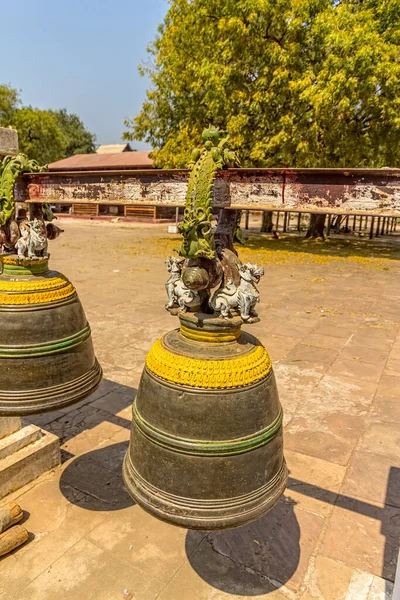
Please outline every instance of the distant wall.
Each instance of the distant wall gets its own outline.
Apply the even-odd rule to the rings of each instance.
[[[219,172],[214,189],[214,207],[237,208],[259,210],[278,209],[283,210],[288,209],[312,212],[360,212],[400,215],[400,169],[242,169],[227,169]],[[184,206],[187,186],[188,171],[180,170],[139,170],[82,172],[78,171],[26,174],[18,185],[18,201],[45,202],[61,204],[84,203],[136,205]]]

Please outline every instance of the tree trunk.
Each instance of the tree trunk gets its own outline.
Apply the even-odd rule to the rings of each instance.
[[[264,211],[262,214],[262,222],[260,232],[265,233],[269,233],[272,231],[273,227],[273,220],[272,222],[273,212],[271,211]]]
[[[307,239],[311,237],[316,238],[320,238],[325,239],[324,231],[325,227],[326,214],[312,213],[310,216],[310,220],[309,227],[306,234],[305,238]]]

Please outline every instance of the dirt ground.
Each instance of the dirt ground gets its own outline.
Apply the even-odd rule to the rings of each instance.
[[[139,225],[66,219],[60,222],[66,233],[51,244],[51,266],[68,276],[77,288],[91,326],[97,355],[104,370],[104,381],[97,392],[78,406],[29,419],[61,438],[63,465],[12,495],[29,515],[25,525],[32,534],[28,544],[0,561],[0,600],[215,600],[260,598],[274,600],[388,600],[391,596],[400,536],[400,238],[383,241],[332,239],[325,242],[306,241],[288,236],[275,240],[268,236],[251,235],[247,247],[240,250],[241,259],[264,265],[265,275],[261,282],[260,322],[247,328],[263,342],[272,357],[285,416],[285,453],[290,472],[289,486],[277,507],[257,522],[237,530],[208,534],[179,529],[157,521],[135,505],[123,488],[120,464],[128,446],[131,406],[148,349],[157,338],[178,324],[165,310],[166,258],[179,243],[179,236],[167,234],[167,225]]]

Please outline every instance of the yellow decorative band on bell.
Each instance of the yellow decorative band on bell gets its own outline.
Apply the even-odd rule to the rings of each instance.
[[[36,304],[49,303],[69,298],[76,293],[74,286],[68,280],[64,280],[60,278],[53,278],[51,289],[48,285],[48,281],[26,282],[13,282],[9,281],[5,282],[0,280],[0,305],[31,305]]]
[[[241,331],[240,327],[236,328],[236,329],[224,332],[225,331],[209,331],[196,329],[192,329],[181,324],[180,329],[181,334],[186,338],[195,341],[213,343],[231,342],[235,341],[240,338]]]
[[[24,281],[0,280],[0,292],[23,292],[38,291],[59,288],[63,287],[70,282],[64,277],[54,277],[52,278]]]
[[[252,384],[266,377],[272,371],[272,363],[266,350],[262,345],[256,346],[250,353],[223,360],[210,360],[193,358],[176,354],[165,348],[160,338],[151,348],[146,358],[146,365],[149,371],[162,379],[176,384],[208,389],[223,389],[240,387]]]

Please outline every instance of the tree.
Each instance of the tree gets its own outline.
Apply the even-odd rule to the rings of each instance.
[[[67,113],[66,109],[54,111],[50,110],[42,110],[28,106],[22,108],[18,92],[8,85],[0,85],[0,126],[12,126],[18,131],[20,151],[30,158],[36,160],[41,164],[46,164],[71,155],[81,153],[91,153],[95,151],[95,135],[89,132],[77,115]]]
[[[230,145],[239,155],[243,166],[291,167],[367,167],[400,166],[400,1],[394,0],[170,0],[171,6],[154,42],[148,48],[153,64],[140,68],[142,73],[150,76],[151,86],[139,115],[128,121],[125,139],[145,140],[153,145],[157,166],[180,167],[187,165],[191,148],[199,143],[203,128],[212,124],[228,131],[231,136]]]
[[[5,127],[9,126],[12,117],[19,103],[18,94],[16,90],[7,85],[0,85],[0,126]]]
[[[55,114],[50,111],[41,110],[30,107],[23,107],[15,111],[11,120],[11,124],[18,132],[19,143],[20,151],[31,159],[35,160],[40,164],[47,164],[65,156],[65,151],[68,141],[61,128]]]
[[[60,127],[67,140],[66,147],[63,154],[68,157],[77,154],[84,154],[96,152],[95,151],[96,136],[88,131],[79,117],[75,114],[71,114],[67,113],[66,108],[53,112],[57,119]]]

